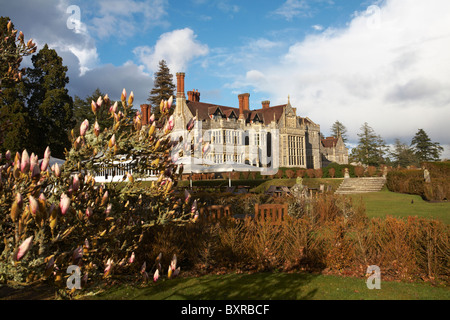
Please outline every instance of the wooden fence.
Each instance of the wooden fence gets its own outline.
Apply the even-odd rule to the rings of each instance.
[[[273,225],[280,225],[284,219],[288,214],[288,204],[255,204],[255,220],[260,220],[269,221]]]
[[[225,218],[232,218],[232,214],[231,207],[230,205],[223,206],[225,205],[211,205],[211,206],[200,208],[199,212],[200,214],[199,218],[204,219],[208,221],[216,221],[221,220]]]

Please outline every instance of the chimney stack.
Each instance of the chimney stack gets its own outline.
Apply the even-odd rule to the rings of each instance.
[[[184,87],[185,73],[181,72],[177,72],[179,73],[176,73],[177,81],[177,98],[185,98]]]
[[[270,101],[268,100],[264,100],[266,101],[262,101],[262,108],[264,109],[268,109],[270,106]]]
[[[147,125],[148,123],[149,105],[147,104],[142,104],[140,105],[141,109],[141,114],[142,118],[141,119],[142,125]]]
[[[244,110],[249,111],[249,98],[250,94],[249,93],[245,93],[243,94],[244,100]]]
[[[192,91],[188,91],[187,93],[188,95],[188,99],[189,101],[198,102],[200,101],[200,94],[198,90],[194,89]]]
[[[245,95],[242,94],[238,95],[239,103],[239,119],[245,119],[244,112],[244,96]]]

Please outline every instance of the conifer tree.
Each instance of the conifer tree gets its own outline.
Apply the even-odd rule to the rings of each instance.
[[[342,123],[337,120],[336,121],[332,126],[331,129],[332,134],[336,139],[339,135],[341,136],[344,143],[347,142],[347,129]]]
[[[37,54],[32,57],[33,68],[29,69],[28,76],[29,80],[28,87],[29,92],[28,107],[31,120],[30,126],[35,147],[33,149],[39,155],[43,155],[45,148],[49,145],[55,157],[64,157],[65,148],[70,147],[69,134],[74,125],[73,112],[73,101],[65,86],[69,83],[69,79],[66,75],[68,68],[63,65],[62,59],[55,50],[49,48],[47,44]]]
[[[438,142],[432,142],[428,135],[423,129],[419,129],[419,130],[413,138],[411,144],[413,148],[415,154],[420,162],[427,161],[438,161],[441,153],[443,152],[443,146],[442,148]]]
[[[351,157],[352,161],[359,162],[365,165],[374,166],[379,166],[385,162],[384,157],[387,148],[385,143],[381,136],[376,134],[373,129],[373,128],[369,126],[367,122],[360,128],[361,132],[358,134],[359,140],[358,146],[352,150]]]
[[[150,92],[150,95],[148,99],[152,106],[152,113],[155,114],[155,118],[158,119],[160,118],[160,104],[161,100],[169,100],[170,96],[174,96],[175,86],[173,82],[173,76],[170,71],[165,60],[161,60],[159,63],[159,69],[154,75],[154,84],[153,88]]]

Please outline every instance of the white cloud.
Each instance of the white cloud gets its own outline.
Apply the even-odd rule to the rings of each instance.
[[[299,16],[309,16],[309,10],[310,8],[306,0],[286,0],[286,2],[272,13],[281,16],[288,21],[291,21],[294,17]]]
[[[404,0],[386,0],[378,7],[371,7],[366,11],[356,13],[346,28],[340,29],[329,28],[318,34],[314,34],[295,44],[277,61],[257,67],[253,65],[246,72],[239,84],[251,84],[259,91],[265,91],[275,101],[286,101],[286,96],[290,94],[291,100],[300,115],[309,117],[320,124],[324,134],[328,134],[332,123],[338,119],[348,127],[351,140],[356,141],[356,136],[362,123],[367,122],[388,142],[398,137],[413,137],[420,127],[429,134],[431,139],[445,145],[450,145],[448,122],[450,118],[450,55],[450,2],[446,0],[435,0],[431,2]],[[299,13],[302,7],[300,1],[287,1],[284,6],[297,4]]]
[[[141,63],[145,65],[146,69],[153,72],[158,70],[159,61],[164,60],[166,61],[172,73],[181,72],[186,70],[189,63],[198,57],[207,55],[209,51],[208,46],[199,42],[193,30],[189,28],[184,28],[162,34],[156,43],[154,47],[142,46],[135,48],[133,52],[138,58]]]
[[[319,25],[313,25],[312,28],[317,31],[321,31],[325,28],[323,26]]]

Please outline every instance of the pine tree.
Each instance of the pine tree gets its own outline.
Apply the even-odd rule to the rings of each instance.
[[[68,83],[69,79],[66,75],[68,68],[63,65],[62,59],[55,50],[49,49],[47,43],[36,55],[32,57],[33,68],[29,70],[29,80],[28,87],[29,95],[28,106],[31,120],[32,136],[34,139],[35,148],[33,149],[36,154],[42,155],[46,147],[50,146],[53,155],[57,157],[64,157],[65,148],[70,147],[69,138],[69,132],[74,127],[73,110],[73,101],[65,87]]]
[[[412,148],[411,148],[407,145],[403,143],[398,139],[396,139],[394,144],[393,149],[390,153],[390,155],[393,159],[393,165],[395,166],[406,167],[412,165],[419,165],[418,160]]]
[[[30,146],[28,121],[29,117],[26,107],[26,93],[23,81],[21,81],[26,72],[26,68],[21,68],[22,57],[30,55],[36,51],[36,47],[32,40],[25,42],[23,33],[14,29],[14,25],[8,17],[0,17],[0,152],[11,151],[19,151]]]
[[[411,143],[411,147],[413,147],[414,152],[420,162],[429,161],[439,161],[440,154],[443,152],[443,147],[441,147],[439,143],[430,141],[431,140],[427,134],[423,129],[419,129],[419,130],[413,138]]]
[[[154,113],[156,119],[160,119],[160,104],[161,100],[169,100],[170,96],[174,96],[175,86],[173,83],[173,76],[170,72],[165,60],[161,60],[159,63],[159,69],[154,75],[154,84],[153,88],[150,92],[150,95],[148,99],[152,106],[152,113]]]
[[[384,157],[387,150],[386,144],[380,135],[375,134],[374,130],[373,130],[366,121],[360,129],[361,133],[358,134],[359,140],[358,146],[352,150],[351,157],[352,161],[359,162],[366,165],[373,166],[379,166],[385,162]]]
[[[340,135],[342,138],[344,143],[347,142],[347,129],[342,123],[337,120],[336,121],[332,126],[331,129],[332,135],[336,138]]]

